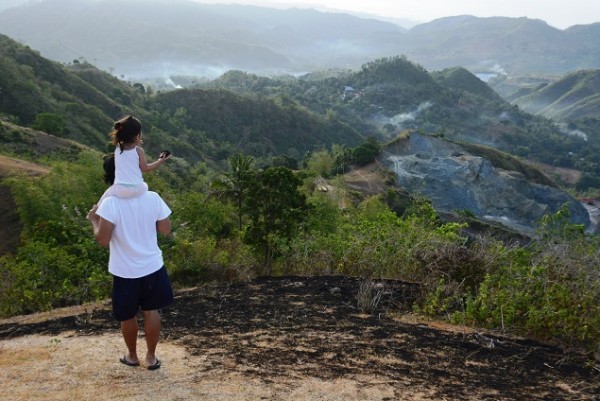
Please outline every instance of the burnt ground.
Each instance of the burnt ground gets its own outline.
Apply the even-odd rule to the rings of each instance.
[[[205,355],[207,363],[197,368],[201,370],[234,370],[266,384],[310,377],[328,380],[350,377],[362,381],[367,386],[374,381],[392,386],[398,396],[406,389],[420,387],[430,390],[430,400],[600,400],[600,371],[591,360],[578,353],[567,353],[559,347],[530,340],[499,335],[467,328],[422,322],[410,317],[409,305],[416,289],[413,285],[392,281],[381,282],[368,297],[359,296],[362,281],[357,278],[325,276],[321,277],[264,277],[245,283],[209,286],[178,291],[174,305],[163,312],[163,341],[182,343],[191,355]],[[70,331],[81,337],[107,332],[117,332],[115,323],[110,314],[110,304],[104,303],[89,309],[28,323],[11,320],[0,321],[0,339],[4,340],[31,334],[55,335]],[[379,302],[369,311],[360,310],[358,299],[370,299],[379,294]]]

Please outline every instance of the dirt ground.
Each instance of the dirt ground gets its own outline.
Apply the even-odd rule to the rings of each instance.
[[[178,291],[175,304],[163,313],[163,339],[157,352],[164,365],[157,371],[128,367],[117,362],[125,350],[108,302],[7,319],[0,322],[0,400],[305,400],[600,400],[600,368],[584,356],[530,340],[506,337],[466,328],[416,320],[407,309],[416,287],[398,282],[382,282],[370,287],[359,279],[343,277],[269,277],[232,285],[217,285]],[[144,355],[145,345],[142,339],[139,352]]]

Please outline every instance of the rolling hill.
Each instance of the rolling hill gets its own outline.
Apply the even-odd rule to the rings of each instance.
[[[329,121],[290,101],[242,96],[218,90],[199,91],[183,90],[178,92],[153,94],[146,92],[143,85],[125,82],[84,62],[66,66],[46,59],[37,52],[0,34],[0,85],[2,96],[0,100],[0,112],[21,125],[29,126],[44,125],[39,116],[51,117],[59,123],[56,136],[72,139],[101,151],[105,151],[108,140],[107,134],[114,120],[125,114],[137,114],[144,123],[148,149],[154,154],[166,146],[191,162],[203,159],[223,159],[232,153],[241,151],[264,157],[287,153],[290,147],[296,147],[295,153],[299,156],[310,150],[340,142],[355,146],[364,138],[359,132],[338,121]]]
[[[293,9],[283,10],[237,5],[214,5],[180,1],[145,0],[143,8],[134,0],[43,0],[0,11],[0,31],[38,50],[46,57],[66,64],[82,57],[102,69],[137,80],[143,77],[166,77],[174,75],[193,75],[213,78],[231,69],[238,69],[262,75],[289,73],[298,74],[330,68],[359,68],[363,64],[377,58],[404,55],[431,70],[436,70],[461,66],[475,73],[496,73],[513,75],[544,74],[561,74],[581,69],[600,67],[600,51],[595,44],[600,38],[600,23],[559,30],[542,21],[523,18],[457,16],[442,18],[407,30],[392,23],[338,13],[324,13],[313,10]],[[129,22],[129,15],[135,15],[135,22]]]
[[[542,115],[558,121],[573,121],[581,119],[597,117],[600,109],[600,69],[593,70],[583,70],[568,74],[558,80],[546,84],[544,83],[536,87],[523,89],[509,97],[510,101],[529,113]]]

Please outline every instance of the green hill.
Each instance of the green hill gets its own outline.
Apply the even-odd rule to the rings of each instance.
[[[131,100],[121,99],[114,94],[121,93],[131,98],[136,96],[134,89],[125,83],[114,79],[110,88],[105,85],[97,87],[87,79],[94,74],[103,74],[88,64],[78,64],[72,67],[67,67],[44,58],[37,52],[12,40],[4,35],[0,35],[0,86],[1,90],[0,105],[0,112],[13,117],[18,123],[28,126],[33,126],[41,113],[50,114],[60,121],[60,126],[53,134],[75,140],[81,143],[95,147],[101,147],[107,140],[105,132],[114,119],[132,107]]]
[[[460,67],[455,67],[432,73],[432,75],[438,83],[447,88],[451,88],[468,92],[478,96],[498,102],[502,102],[501,97],[488,85],[464,68]]]
[[[569,74],[554,82],[517,93],[512,96],[512,102],[530,113],[543,115],[558,121],[576,120],[588,117],[597,117],[600,109],[600,70],[582,70]]]
[[[151,155],[163,148],[172,149],[175,154],[192,162],[203,159],[225,159],[229,154],[240,151],[260,157],[291,153],[300,158],[305,152],[339,143],[355,146],[362,141],[362,134],[335,119],[327,120],[283,96],[277,100],[248,96],[241,96],[229,91],[187,91],[151,94],[139,83],[130,84],[99,70],[88,63],[76,61],[70,65],[62,65],[43,58],[39,53],[0,34],[0,113],[17,124],[40,129],[59,137],[67,138],[106,152],[107,134],[114,120],[125,114],[136,114],[142,119],[147,140],[146,145]]]
[[[334,70],[312,73],[297,77],[267,78],[239,71],[232,71],[213,81],[190,83],[195,87],[207,89],[224,89],[241,94],[256,94],[268,97],[284,95],[317,114],[341,121],[366,137],[371,136],[381,139],[391,138],[403,131],[412,130],[435,135],[442,135],[452,140],[488,146],[519,157],[557,166],[580,169],[593,177],[600,174],[599,144],[581,135],[569,135],[565,128],[546,118],[530,114],[503,99],[485,83],[462,67],[431,73],[402,56],[375,60],[364,65],[360,71]],[[598,130],[592,118],[578,123],[592,139]]]
[[[283,154],[299,159],[308,151],[323,148],[330,148],[333,143],[345,144],[349,146],[356,146],[365,139],[357,131],[335,119],[329,120],[302,107],[291,99],[284,96],[273,98],[261,96],[242,96],[226,90],[200,90],[180,90],[161,94],[152,99],[152,108],[165,117],[161,121],[166,121],[169,116],[176,116],[177,123],[185,127],[185,131],[205,134],[195,136],[198,141],[203,137],[219,143],[227,143],[232,151],[263,156],[273,156]],[[173,136],[179,136],[178,129],[174,127]],[[193,145],[201,147],[201,142]],[[188,138],[193,142],[193,137]]]

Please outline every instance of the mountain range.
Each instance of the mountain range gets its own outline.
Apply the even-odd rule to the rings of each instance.
[[[561,74],[582,69],[600,68],[600,23],[576,26],[561,31],[542,21],[523,18],[457,16],[443,18],[407,29],[393,23],[338,13],[328,13],[307,9],[280,10],[254,6],[203,4],[186,1],[87,0],[43,0],[0,11],[0,32],[36,49],[45,57],[64,63],[85,59],[100,68],[131,79],[181,75],[216,77],[229,70],[241,70],[262,75],[297,74],[333,68],[355,69],[374,59],[402,55],[432,71],[461,66],[475,73],[494,75]]]

